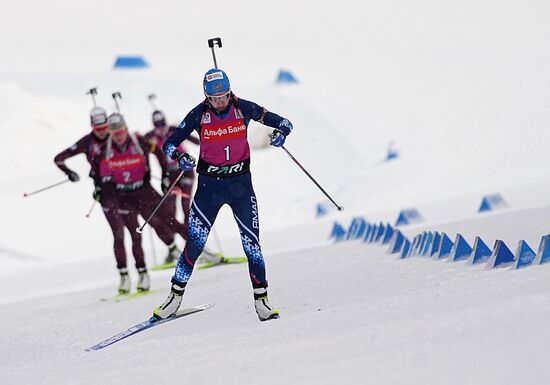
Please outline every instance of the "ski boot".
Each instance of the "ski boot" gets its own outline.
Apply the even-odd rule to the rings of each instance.
[[[265,321],[279,318],[279,311],[271,306],[268,300],[267,293],[267,288],[254,288],[254,303],[256,312],[260,321]]]
[[[121,268],[120,270],[119,268],[120,278],[120,283],[118,289],[119,294],[126,294],[130,292],[131,287],[131,283],[127,268]]]
[[[138,268],[139,277],[138,279],[137,290],[138,292],[147,291],[150,289],[150,278],[146,268]]]
[[[185,290],[186,283],[174,283],[173,281],[170,293],[164,303],[160,306],[154,309],[153,313],[153,317],[158,320],[161,319],[165,319],[175,314],[181,304],[183,295]]]
[[[179,257],[178,248],[176,244],[174,243],[168,247],[168,254],[165,259],[164,264],[168,264],[176,262]]]

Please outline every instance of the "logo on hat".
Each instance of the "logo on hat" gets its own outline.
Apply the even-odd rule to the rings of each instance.
[[[223,73],[221,72],[215,72],[210,74],[209,73],[206,77],[206,81],[208,82],[212,82],[211,81],[219,79],[223,79]]]

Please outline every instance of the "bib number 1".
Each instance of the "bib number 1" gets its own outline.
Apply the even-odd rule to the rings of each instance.
[[[230,159],[230,146],[228,145],[225,147],[224,148],[226,159],[226,161],[229,161]]]

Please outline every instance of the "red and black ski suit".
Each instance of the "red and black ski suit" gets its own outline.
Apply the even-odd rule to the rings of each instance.
[[[94,181],[95,186],[101,189],[99,202],[102,206],[102,210],[111,228],[114,240],[113,247],[117,264],[117,268],[121,269],[127,266],[124,242],[124,227],[127,226],[132,238],[132,250],[137,268],[145,268],[145,264],[144,253],[141,244],[141,235],[134,230],[138,224],[137,217],[137,213],[134,212],[123,215],[119,212],[119,202],[113,185],[109,183],[104,183],[99,173],[99,169],[95,165],[98,158],[104,150],[108,139],[106,138],[102,140],[97,137],[91,132],[83,137],[70,147],[55,156],[54,161],[57,166],[65,173],[72,172],[65,164],[65,160],[79,154],[84,153],[91,166],[89,175]]]

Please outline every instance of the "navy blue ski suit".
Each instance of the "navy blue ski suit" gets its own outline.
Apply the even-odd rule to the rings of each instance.
[[[221,207],[226,203],[230,206],[240,231],[243,248],[248,260],[250,279],[254,288],[267,287],[264,260],[260,245],[258,208],[249,170],[250,160],[250,150],[247,138],[248,125],[251,119],[271,127],[279,129],[287,136],[291,131],[279,126],[283,118],[252,102],[237,98],[233,96],[227,108],[221,113],[215,112],[206,100],[190,111],[175,131],[164,144],[163,150],[168,157],[175,158],[178,154],[175,148],[195,130],[200,136],[200,153],[197,166],[198,184],[191,206],[188,231],[188,241],[178,261],[172,282],[180,285],[189,281],[196,261],[205,245],[212,226]]]

